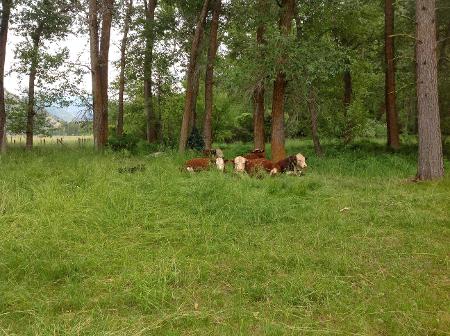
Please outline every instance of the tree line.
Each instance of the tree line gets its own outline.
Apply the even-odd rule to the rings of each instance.
[[[264,149],[266,141],[270,140],[273,161],[285,158],[285,137],[311,136],[317,155],[323,154],[319,135],[338,138],[345,143],[351,143],[357,136],[385,134],[387,146],[393,150],[400,149],[402,135],[417,134],[419,146],[418,176],[421,180],[438,178],[444,175],[442,135],[450,133],[450,86],[448,41],[450,37],[450,8],[438,0],[369,1],[279,0],[173,0],[2,0],[0,42],[0,137],[4,152],[7,114],[4,85],[7,38],[10,29],[24,38],[16,45],[14,70],[28,79],[26,113],[26,146],[31,149],[38,105],[64,101],[69,93],[87,96],[85,100],[92,110],[95,149],[102,150],[110,138],[133,134],[143,137],[151,144],[177,145],[180,153],[186,149],[193,134],[200,132],[206,149],[210,149],[213,141],[253,140],[255,148]],[[74,35],[89,37],[90,64],[72,64],[66,48],[55,49],[57,43]],[[111,84],[107,74],[112,62],[110,55],[111,29],[121,30],[120,59],[114,63],[120,75]],[[79,92],[81,74],[91,75],[92,92]]]

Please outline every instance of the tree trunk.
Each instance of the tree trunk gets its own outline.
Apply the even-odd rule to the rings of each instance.
[[[37,72],[38,59],[40,36],[40,29],[38,28],[36,33],[33,38],[33,57],[31,62],[30,69],[28,89],[27,114],[26,133],[26,148],[30,150],[33,146],[34,119],[35,115],[35,84]]]
[[[347,110],[349,107],[351,103],[352,97],[352,81],[351,74],[350,70],[346,70],[344,73],[344,96],[343,100],[345,109],[345,113],[347,116]]]
[[[265,133],[264,126],[265,104],[265,84],[264,79],[260,79],[256,85],[253,93],[254,105],[253,127],[254,139],[254,149],[258,149],[265,150]],[[262,21],[257,28],[256,37],[258,46],[261,47],[265,42],[264,36],[265,32],[265,26]],[[265,15],[267,10],[267,4],[265,0],[261,0],[257,3],[259,10],[260,17],[261,16]],[[264,56],[262,52],[259,53],[262,59]]]
[[[314,147],[315,152],[318,156],[322,156],[323,154],[318,134],[318,122],[317,99],[317,93],[315,88],[310,86],[308,96],[308,108],[310,113],[311,121],[311,130]]]
[[[108,132],[108,66],[110,39],[110,34],[114,0],[104,0],[100,9],[96,0],[89,0],[89,19],[90,41],[91,68],[92,84],[93,106],[94,119],[93,122],[94,143],[97,150],[102,150],[105,146],[107,142]],[[101,13],[101,36],[99,32],[98,15]]]
[[[154,30],[154,23],[155,11],[157,4],[157,0],[144,0],[145,7],[146,23],[146,44],[145,49],[144,72],[144,107],[147,118],[147,140],[150,144],[156,142],[158,137],[157,126],[157,120],[153,103],[153,85],[152,81],[153,65]]]
[[[110,35],[114,2],[114,0],[105,0],[106,6],[103,15],[102,27],[101,29],[102,33],[100,43],[100,57],[101,81],[102,85],[101,87],[102,93],[101,91],[103,105],[102,114],[102,121],[99,134],[99,138],[101,139],[102,148],[107,144],[108,136],[108,77],[109,59],[110,39]]]
[[[180,134],[179,150],[182,154],[185,150],[188,138],[189,126],[189,120],[190,122],[193,100],[193,87],[192,82],[193,82],[196,65],[198,61],[199,47],[202,39],[207,12],[208,12],[209,0],[205,0],[200,14],[198,20],[194,36],[192,43],[191,51],[187,73],[187,81],[185,101],[184,111],[182,124]]]
[[[89,0],[89,23],[90,45],[90,55],[91,71],[93,110],[93,126],[94,144],[96,149],[99,149],[98,138],[97,130],[99,121],[99,116],[102,110],[101,103],[102,103],[100,95],[100,76],[98,64],[99,64],[99,54],[98,47],[99,49],[98,12],[97,0]]]
[[[123,137],[124,112],[124,98],[125,82],[125,78],[126,54],[126,50],[128,41],[128,37],[129,25],[131,18],[133,6],[133,0],[129,0],[128,4],[124,22],[124,27],[123,36],[121,44],[120,74],[119,77],[119,94],[118,109],[117,124],[116,133],[117,137]]]
[[[276,162],[285,158],[286,154],[285,147],[284,116],[284,99],[287,82],[286,81],[286,75],[283,71],[279,71],[274,82],[272,108],[272,135],[271,139],[272,161]],[[281,12],[279,26],[283,35],[287,36],[290,34],[295,7],[295,0],[282,0],[281,5]],[[284,54],[279,61],[279,64],[284,64],[286,61],[286,57]]]
[[[264,82],[262,79],[257,85],[254,91],[254,115],[253,120],[254,142],[254,149],[258,149],[265,150],[265,133],[264,126],[265,104],[264,105],[265,87]]]
[[[352,98],[352,79],[350,69],[346,69],[344,73],[344,95],[343,99],[344,107],[344,116],[346,124],[344,127],[344,132],[342,136],[345,144],[350,143],[353,137],[353,126],[352,121],[348,117],[348,110],[351,104]]]
[[[210,43],[208,51],[208,55],[206,72],[205,79],[205,114],[204,123],[203,134],[205,145],[205,149],[210,150],[212,143],[212,121],[213,99],[213,90],[214,68],[214,64],[216,56],[217,50],[218,45],[217,36],[221,6],[221,0],[216,0],[214,5],[210,30]]]
[[[200,67],[198,63],[197,63],[192,82],[192,101],[193,101],[190,115],[189,130],[188,134],[192,133],[192,128],[197,127],[197,101],[199,89],[200,77]]]
[[[399,132],[398,123],[398,118],[396,108],[395,75],[394,52],[394,12],[392,0],[385,0],[385,76],[385,101],[386,111],[387,133],[387,142],[389,147],[395,150],[400,148]]]
[[[429,180],[442,178],[444,174],[443,155],[441,137],[438,95],[436,40],[435,0],[416,0],[416,38],[417,94],[419,146],[418,171],[417,177],[421,180]]]
[[[0,153],[4,153],[6,150],[6,116],[5,97],[4,80],[5,66],[6,48],[7,42],[9,21],[11,8],[12,3],[11,0],[2,0],[2,14],[1,18],[0,39]]]

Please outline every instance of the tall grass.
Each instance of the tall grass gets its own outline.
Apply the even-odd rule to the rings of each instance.
[[[303,152],[308,156],[309,170],[303,177],[285,176],[259,179],[212,171],[190,175],[179,170],[184,158],[174,153],[155,158],[148,155],[131,156],[121,153],[96,154],[87,148],[43,146],[30,153],[15,149],[0,159],[0,333],[7,335],[292,335],[445,335],[450,329],[449,288],[450,218],[450,180],[448,176],[441,182],[409,183],[416,170],[415,148],[407,148],[394,155],[375,143],[363,143],[345,148],[329,144],[324,158],[314,157],[310,143],[293,141],[288,144],[289,153]],[[227,158],[240,153],[250,147],[244,144],[224,147]],[[146,170],[129,173],[118,168],[140,166],[145,164]]]

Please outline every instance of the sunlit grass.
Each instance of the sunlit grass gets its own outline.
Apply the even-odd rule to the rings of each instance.
[[[0,160],[0,334],[11,335],[87,334],[142,335],[321,335],[325,334],[398,335],[440,335],[450,331],[449,287],[450,219],[450,180],[448,176],[442,182],[410,183],[416,168],[415,148],[407,148],[395,154],[386,152],[381,145],[368,143],[346,148],[328,144],[325,158],[314,157],[310,143],[294,141],[287,144],[289,153],[303,152],[310,158],[307,175],[257,179],[228,173],[223,175],[214,171],[190,175],[179,170],[184,158],[173,153],[157,158],[147,155],[131,156],[113,153],[95,154],[88,148],[41,146],[31,153],[15,148]],[[230,157],[250,149],[249,145],[225,145],[225,156]],[[145,172],[120,173],[118,168],[135,166],[145,164]]]

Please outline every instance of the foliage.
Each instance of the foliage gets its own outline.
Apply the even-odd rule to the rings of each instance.
[[[200,151],[204,149],[205,145],[203,138],[201,134],[196,126],[195,125],[192,129],[187,142],[187,147],[195,150]]]
[[[20,37],[15,46],[15,62],[10,70],[18,74],[22,81],[34,71],[36,71],[36,79],[33,84],[36,89],[36,108],[41,109],[57,104],[61,106],[68,106],[72,98],[80,92],[80,87],[84,71],[67,63],[69,56],[69,49],[65,47],[60,48],[57,43],[68,36],[71,32],[74,19],[74,13],[77,9],[78,2],[70,0],[41,0],[37,1],[25,1],[18,6],[18,10],[13,13],[11,30],[15,32]],[[23,90],[24,95],[28,94],[29,88]]]
[[[6,106],[7,113],[6,132],[12,134],[25,134],[26,129],[27,111],[27,104],[26,100],[20,98],[14,95],[7,93],[5,102]],[[35,127],[34,131],[35,135],[50,135],[55,127],[55,125],[52,125],[50,116],[45,109],[41,108],[37,108],[35,118]]]
[[[139,142],[139,139],[133,135],[125,133],[122,136],[118,137],[115,134],[110,136],[108,140],[108,147],[114,151],[119,151],[126,150],[132,153],[136,151],[138,142]]]

